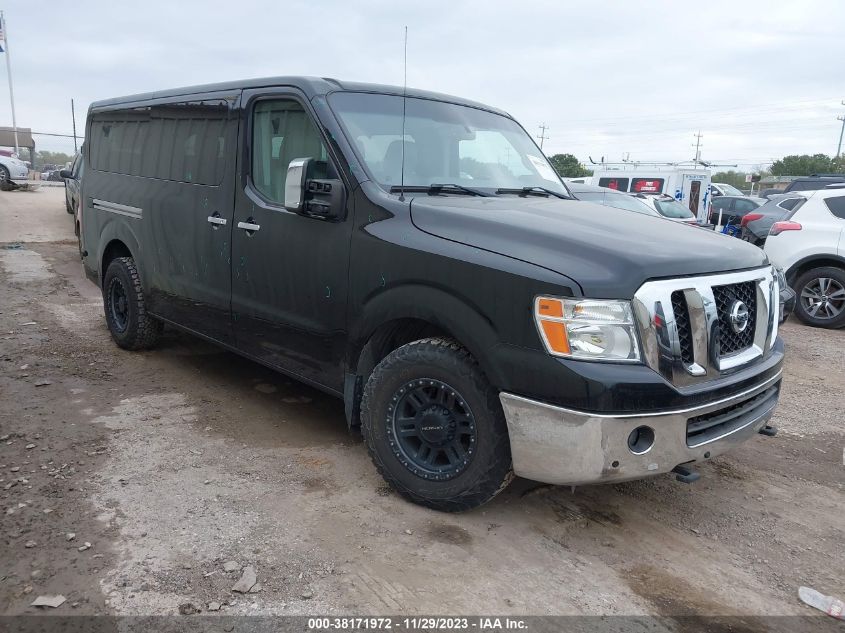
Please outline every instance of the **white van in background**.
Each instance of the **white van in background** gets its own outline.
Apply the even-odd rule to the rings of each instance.
[[[613,167],[598,165],[589,181],[589,184],[600,186],[636,194],[665,194],[673,197],[686,207],[702,222],[706,223],[709,211],[711,175],[709,170],[702,168],[675,168],[656,166],[649,168],[633,163],[631,167],[614,165]]]

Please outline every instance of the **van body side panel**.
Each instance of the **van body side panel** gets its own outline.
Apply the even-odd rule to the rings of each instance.
[[[132,233],[137,244],[128,246],[141,275],[150,312],[222,342],[232,343],[230,255],[238,120],[236,111],[239,93],[232,91],[222,94],[189,95],[177,103],[157,101],[93,113],[88,131],[93,133],[90,151],[93,161],[86,177],[86,204],[83,231],[97,243],[98,263],[112,234]],[[109,135],[122,134],[124,139],[107,150],[103,126],[110,126]],[[207,160],[198,161],[197,156],[208,156]],[[213,215],[218,223],[207,221]],[[114,222],[125,228],[113,228]]]

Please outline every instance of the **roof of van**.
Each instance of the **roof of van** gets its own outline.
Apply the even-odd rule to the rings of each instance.
[[[131,95],[97,101],[91,104],[91,109],[169,98],[184,97],[204,93],[283,86],[291,86],[303,92],[309,100],[316,96],[320,96],[339,91],[364,92],[399,95],[443,101],[480,108],[508,116],[504,111],[481,103],[455,96],[411,88],[378,84],[343,81],[331,78],[293,76],[283,77],[257,78],[177,88]]]

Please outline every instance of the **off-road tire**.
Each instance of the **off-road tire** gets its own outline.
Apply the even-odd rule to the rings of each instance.
[[[845,310],[835,317],[827,318],[819,318],[810,314],[807,310],[802,299],[802,293],[808,285],[812,284],[814,280],[821,278],[831,279],[838,283],[841,288],[845,288],[845,270],[837,267],[821,267],[811,269],[803,273],[797,278],[792,286],[797,295],[794,312],[798,319],[809,326],[834,329],[845,326]]]
[[[108,327],[112,337],[119,346],[128,350],[140,350],[152,348],[163,331],[163,323],[150,316],[147,311],[139,274],[133,259],[129,257],[120,257],[113,260],[107,268],[103,283],[104,310]],[[121,328],[110,308],[110,288],[118,282],[125,289],[126,309],[125,327]]]
[[[465,348],[453,341],[441,338],[426,338],[405,345],[393,351],[376,366],[366,383],[361,402],[362,433],[371,458],[379,472],[389,485],[407,500],[439,511],[458,512],[473,509],[489,501],[505,488],[513,478],[512,464],[507,426],[497,392],[488,382],[476,361]],[[426,378],[441,381],[455,389],[469,406],[475,420],[476,438],[475,451],[465,470],[445,481],[434,481],[420,477],[404,466],[391,448],[389,436],[391,402],[399,389],[409,381]]]

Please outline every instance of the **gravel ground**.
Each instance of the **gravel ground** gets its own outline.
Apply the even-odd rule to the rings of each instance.
[[[811,614],[796,597],[799,584],[845,597],[842,545],[845,536],[842,395],[845,384],[845,331],[813,330],[791,320],[782,329],[788,351],[782,400],[774,421],[782,431],[776,438],[756,437],[733,452],[701,466],[702,480],[686,486],[667,476],[626,484],[568,489],[519,480],[487,507],[461,515],[443,515],[402,502],[378,477],[358,436],[347,434],[341,403],[251,362],[171,330],[154,352],[130,353],[116,348],[106,331],[98,289],[84,279],[61,189],[0,193],[0,509],[3,554],[0,558],[0,615],[36,613],[30,604],[37,595],[62,594],[67,600],[51,614],[173,614],[216,609],[222,614],[395,613],[598,614],[762,616]],[[231,591],[249,566],[257,581],[246,594]]]

